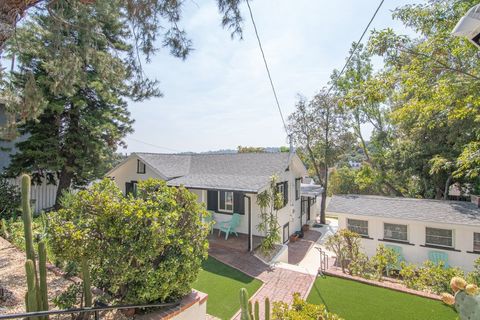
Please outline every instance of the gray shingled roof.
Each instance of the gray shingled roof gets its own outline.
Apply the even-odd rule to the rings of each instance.
[[[235,190],[252,192],[256,192],[268,184],[269,179],[272,175],[284,172],[288,167],[290,160],[290,153],[242,153],[220,154],[169,154],[135,153],[144,161],[169,179],[167,183],[172,186],[177,186],[182,185],[192,188],[201,188]]]
[[[480,226],[480,209],[472,203],[468,202],[454,201],[447,201],[424,199],[400,198],[390,197],[359,195],[334,195],[328,204],[327,211],[333,213],[343,213],[347,214],[390,218],[455,224]]]

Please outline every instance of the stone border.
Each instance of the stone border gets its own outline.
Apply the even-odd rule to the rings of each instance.
[[[387,280],[384,282],[362,278],[363,277],[354,276],[346,274],[331,267],[327,270],[322,272],[322,274],[335,277],[359,282],[365,284],[383,288],[405,293],[422,297],[434,300],[441,300],[441,296],[428,292],[416,290],[408,288],[400,282],[396,282]]]

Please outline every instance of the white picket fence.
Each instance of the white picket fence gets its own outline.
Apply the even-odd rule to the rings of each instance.
[[[48,209],[53,207],[56,199],[57,185],[49,184],[44,180],[43,183],[38,185],[31,185],[31,199],[34,204],[33,209],[35,213],[39,213],[40,211]],[[11,179],[10,181],[12,184],[21,187],[21,182],[20,177],[16,179]]]

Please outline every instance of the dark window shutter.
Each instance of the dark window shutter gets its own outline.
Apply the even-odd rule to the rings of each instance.
[[[287,181],[285,182],[284,183],[284,206],[288,204],[288,181]]]
[[[208,190],[207,195],[207,209],[210,210],[214,211],[218,211],[218,192],[216,191]]]
[[[243,214],[241,215],[245,214],[245,207],[244,194],[241,192],[234,192],[234,213]]]

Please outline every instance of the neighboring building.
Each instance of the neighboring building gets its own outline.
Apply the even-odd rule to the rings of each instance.
[[[53,207],[55,203],[57,187],[56,185],[48,184],[45,179],[42,184],[36,185],[32,185],[31,192],[31,198],[33,211],[36,213]],[[25,136],[10,138],[2,134],[0,137],[0,174],[3,174],[5,170],[10,165],[10,157],[17,152],[15,144],[26,139]],[[4,101],[0,97],[0,129],[6,128],[9,120]],[[18,186],[21,186],[20,178],[11,179],[11,183]]]
[[[249,250],[252,250],[252,236],[264,236],[257,229],[260,219],[260,209],[257,203],[257,195],[268,188],[272,176],[277,174],[278,180],[277,189],[284,194],[285,203],[278,213],[278,221],[281,227],[280,233],[283,242],[287,242],[291,234],[301,229],[302,221],[308,213],[305,207],[302,213],[301,198],[301,180],[308,172],[300,159],[296,154],[279,152],[280,153],[242,153],[220,154],[173,154],[133,153],[124,161],[109,172],[107,176],[113,179],[124,193],[135,192],[137,182],[150,178],[165,180],[169,186],[175,187],[183,185],[198,196],[198,201],[206,204],[207,209],[215,212],[215,221],[220,222],[229,220],[234,212],[242,216],[238,232],[249,235]]]
[[[339,228],[347,228],[358,233],[362,236],[362,243],[367,255],[371,256],[375,254],[376,249],[379,244],[388,244],[395,245],[400,247],[407,262],[420,264],[428,259],[429,251],[439,251],[448,255],[448,265],[457,266],[467,271],[471,271],[475,260],[480,257],[480,208],[473,203],[460,201],[449,201],[358,195],[336,195],[331,199],[326,210],[328,214],[338,216]]]

